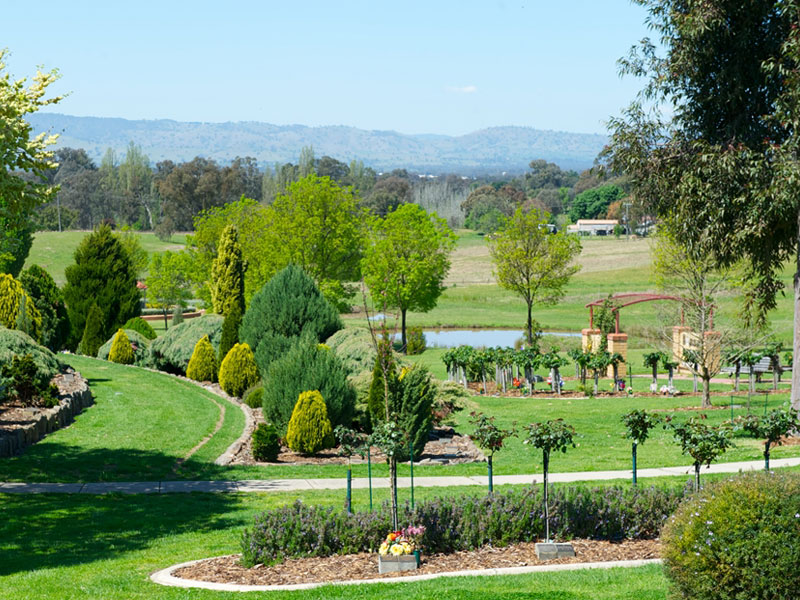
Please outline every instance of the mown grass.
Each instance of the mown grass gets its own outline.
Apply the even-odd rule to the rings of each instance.
[[[59,285],[63,285],[65,281],[64,271],[74,260],[74,251],[89,232],[83,231],[73,231],[55,232],[36,232],[30,253],[25,264],[25,268],[36,263],[50,273]],[[162,242],[151,232],[138,232],[137,235],[144,250],[148,253],[182,249],[185,243],[185,234],[176,234],[167,242]]]
[[[227,403],[223,427],[178,473],[172,472],[177,460],[183,457],[202,440],[213,432],[220,415],[216,402],[226,404],[224,400],[192,384],[167,375],[80,356],[61,355],[62,359],[84,375],[89,381],[96,403],[88,408],[69,427],[56,431],[28,449],[20,456],[0,460],[0,480],[70,482],[158,480],[190,476],[196,464],[214,461],[243,431],[244,416],[239,408]]]

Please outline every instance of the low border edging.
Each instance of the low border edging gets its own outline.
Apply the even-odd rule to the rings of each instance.
[[[252,585],[208,582],[178,578],[171,574],[178,569],[192,565],[207,559],[199,559],[174,565],[151,574],[150,579],[157,584],[171,587],[194,588],[221,591],[243,592],[308,590],[329,585],[354,585],[387,584],[423,581],[447,577],[495,576],[529,574],[541,572],[638,567],[653,564],[661,564],[662,559],[646,559],[546,565],[458,571],[376,579],[335,581],[301,584],[271,585]]]
[[[86,408],[94,404],[94,400],[86,378],[82,377],[76,370],[56,375],[56,383],[61,391],[64,385],[69,385],[72,391],[64,393],[57,406],[51,408],[39,409],[32,422],[22,427],[13,430],[0,432],[0,457],[7,457],[17,455],[49,434],[72,423],[75,416],[79,414]]]

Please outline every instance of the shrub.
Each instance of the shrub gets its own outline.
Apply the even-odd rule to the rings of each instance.
[[[263,336],[269,332],[290,338],[308,334],[318,342],[323,342],[343,326],[335,308],[326,301],[310,276],[297,266],[291,265],[276,273],[253,297],[249,307],[244,315],[239,333],[240,341],[248,343],[256,352]]]
[[[53,351],[57,351],[65,347],[70,331],[69,317],[63,295],[50,274],[38,265],[32,265],[20,274],[19,280],[25,290],[31,298],[42,319],[41,330],[41,343]]]
[[[252,455],[255,460],[263,462],[276,462],[280,449],[279,437],[276,428],[271,424],[263,423],[259,423],[252,435]]]
[[[741,475],[709,485],[684,503],[666,525],[662,534],[665,571],[675,591],[683,599],[733,600],[759,598],[782,600],[796,598],[800,583],[800,511],[800,476],[795,473],[760,473]]]
[[[28,335],[22,332],[5,328],[0,325],[0,364],[10,363],[15,355],[30,355],[36,365],[37,371],[42,373],[48,381],[58,373],[61,366],[55,354],[45,347],[40,345]]]
[[[327,407],[328,416],[333,426],[341,425],[350,426],[352,420],[355,396],[354,391],[347,379],[347,373],[334,353],[307,343],[298,343],[283,356],[269,365],[264,381],[264,417],[275,425],[281,435],[285,434],[287,426],[300,393],[309,390],[319,390]]]
[[[185,373],[197,342],[202,336],[207,335],[213,347],[218,350],[223,321],[221,315],[209,314],[202,317],[190,319],[178,326],[171,328],[161,336],[154,340],[150,346],[149,359],[150,365],[157,369],[181,375]]]
[[[398,379],[396,390],[392,397],[392,410],[397,416],[397,422],[401,430],[409,434],[409,440],[413,447],[415,457],[421,456],[433,426],[433,418],[432,411],[436,393],[436,389],[429,372],[423,367],[417,365],[402,372]],[[409,453],[406,445],[405,451],[396,455],[397,459],[401,461],[409,460]]]
[[[241,542],[243,564],[250,566],[258,563],[273,564],[291,557],[318,556],[374,551],[392,528],[390,507],[385,503],[377,511],[348,514],[342,510],[297,502],[256,515],[252,529],[244,531]],[[518,542],[542,539],[544,532],[541,489],[529,489],[482,496],[463,495],[442,497],[417,503],[413,512],[408,504],[400,507],[400,522],[405,525],[422,525],[426,527],[422,544],[426,553],[448,553],[475,549],[485,545],[504,546]],[[664,522],[676,508],[683,495],[681,491],[626,486],[589,489],[558,487],[551,491],[550,504],[556,509],[551,513],[550,528],[558,539],[587,538],[611,540],[656,538]]]
[[[137,331],[129,329],[124,330],[128,338],[134,353],[134,364],[141,366],[146,366],[149,354],[148,350],[150,341]],[[109,339],[99,348],[96,356],[100,359],[107,360],[113,343],[116,335]]]
[[[170,326],[174,327],[184,322],[183,309],[180,305],[176,305],[173,310],[172,320]]]
[[[207,381],[212,382],[216,380],[218,370],[216,356],[208,336],[204,335],[196,344],[191,358],[187,367],[186,376],[190,379],[197,381]]]
[[[300,394],[291,416],[288,426],[286,440],[288,447],[294,451],[303,454],[312,455],[323,449],[332,447],[334,443],[331,424],[327,414],[327,408],[321,394],[317,391],[307,391]]]
[[[326,340],[326,344],[331,348],[351,375],[358,375],[364,372],[370,372],[374,366],[376,355],[376,351],[369,331],[359,328],[341,329]]]
[[[421,327],[410,327],[407,331],[406,354],[411,355],[420,354],[426,350],[426,340]]]
[[[0,273],[0,325],[10,329],[20,329],[17,323],[21,321],[27,324],[23,329],[27,329],[26,333],[35,339],[39,340],[42,323],[42,317],[34,302],[24,289],[21,283],[9,274]]]
[[[90,355],[94,356],[104,340],[131,318],[139,315],[141,297],[136,285],[136,273],[129,254],[118,238],[114,236],[109,226],[103,225],[83,239],[74,253],[75,262],[65,270],[66,282],[63,292],[68,311],[71,328],[69,347],[74,349],[84,334],[91,305],[96,304],[101,310],[98,337],[99,341]]]
[[[123,329],[119,329],[114,338],[108,357],[109,361],[121,364],[129,365],[134,363],[135,358],[131,343],[128,337]]]
[[[242,399],[247,406],[254,409],[261,408],[263,404],[263,384],[260,382],[246,390]]]
[[[88,314],[85,320],[84,330],[80,341],[79,350],[80,353],[88,356],[96,356],[100,347],[103,343],[103,317],[102,312],[96,304],[92,304]]]
[[[223,360],[219,372],[219,383],[223,390],[231,396],[241,397],[244,392],[258,382],[259,378],[258,371],[249,345],[245,343],[235,345]]]
[[[254,357],[260,373],[262,377],[266,376],[269,366],[276,360],[287,354],[287,352],[303,339],[298,337],[288,337],[271,332],[267,332],[262,338],[257,348],[254,353]],[[310,344],[310,339],[304,342]]]
[[[43,399],[45,404],[50,405],[49,399],[53,397],[49,383],[50,379],[45,372],[39,370],[31,354],[13,356],[11,361],[3,364],[0,373],[3,379],[7,397],[16,400],[24,406],[30,406],[37,397]]]
[[[219,314],[227,315],[234,305],[238,306],[240,314],[244,311],[244,264],[242,256],[242,249],[239,243],[238,230],[235,225],[229,224],[223,230],[218,242],[217,255],[212,263],[210,287],[214,311]]]
[[[224,314],[224,318],[219,349],[219,360],[221,361],[235,344],[239,343],[239,330],[242,319],[242,310],[239,302],[232,302],[228,311]]]
[[[157,338],[157,333],[147,321],[140,317],[135,317],[130,319],[121,327],[126,330],[131,330],[135,331],[148,340],[152,341]]]

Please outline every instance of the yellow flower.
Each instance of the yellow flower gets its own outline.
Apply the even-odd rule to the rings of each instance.
[[[404,554],[403,546],[399,544],[395,544],[391,547],[390,551],[392,555],[397,556]]]
[[[379,548],[379,554],[382,555],[386,555],[388,552],[389,547],[387,542],[383,542]]]
[[[410,554],[412,551],[412,546],[407,542],[402,542],[402,547],[405,554]]]
[[[399,381],[402,381],[410,369],[407,367],[402,367],[400,374],[398,378]]]

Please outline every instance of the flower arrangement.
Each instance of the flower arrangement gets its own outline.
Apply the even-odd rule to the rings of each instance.
[[[425,530],[425,526],[410,526],[399,531],[390,532],[379,548],[379,554],[384,556],[389,555],[395,556],[408,555],[421,548],[421,540]]]

